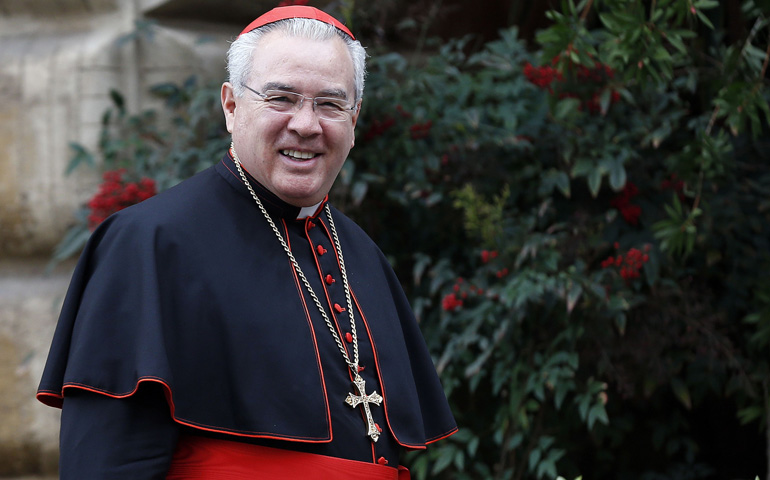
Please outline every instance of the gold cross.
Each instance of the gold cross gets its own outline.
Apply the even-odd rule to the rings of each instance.
[[[373,403],[379,406],[383,399],[375,390],[371,395],[367,395],[365,391],[365,380],[359,375],[357,373],[353,382],[361,395],[356,395],[349,393],[345,401],[349,405],[354,408],[360,404],[362,404],[366,417],[367,428],[368,430],[367,435],[371,437],[372,441],[377,442],[380,435],[380,433],[375,423],[370,410],[369,403]]]

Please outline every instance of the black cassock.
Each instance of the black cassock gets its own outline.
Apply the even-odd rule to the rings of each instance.
[[[374,444],[367,436],[362,410],[345,404],[348,393],[356,394],[348,368],[326,324],[227,154],[221,162],[159,195],[111,216],[96,229],[78,263],[64,303],[38,393],[39,400],[51,406],[63,406],[61,478],[87,478],[87,473],[115,478],[163,478],[179,435],[205,435],[370,462],[383,458],[396,467],[402,448],[419,448],[456,432],[456,427],[427,349],[399,282],[380,250],[356,224],[332,207],[352,296],[360,356],[367,393],[377,391],[385,400],[370,409],[383,436]],[[352,359],[351,330],[338,258],[323,204],[307,218],[297,218],[301,210],[285,203],[250,179],[339,333]]]

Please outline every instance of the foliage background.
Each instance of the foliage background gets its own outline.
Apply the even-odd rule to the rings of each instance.
[[[478,36],[434,39],[428,26],[441,20],[442,2],[379,2],[375,9],[350,0],[334,3],[330,9],[368,37],[371,56],[363,114],[359,122],[356,145],[333,191],[334,202],[361,225],[389,256],[409,294],[460,425],[460,433],[409,459],[415,478],[531,479],[565,477],[629,479],[717,479],[768,476],[770,390],[770,181],[767,70],[770,55],[767,1],[740,1],[740,28],[725,29],[730,3],[707,0],[588,0],[549,5],[536,36],[512,19],[493,41],[480,41]],[[161,190],[212,164],[228,144],[218,105],[218,86],[198,85],[193,77],[183,85],[159,84],[153,91],[167,100],[167,111],[127,112],[117,91],[114,108],[105,113],[98,153],[73,145],[73,169],[83,162],[108,170],[125,167],[128,179],[152,178]],[[89,234],[87,205],[55,254],[57,260],[75,254]],[[393,53],[394,44],[410,53]]]

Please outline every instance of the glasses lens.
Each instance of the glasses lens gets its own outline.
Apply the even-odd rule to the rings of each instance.
[[[340,121],[345,120],[348,116],[348,103],[338,98],[317,97],[314,99],[315,111],[319,117],[327,120],[336,121]]]
[[[295,93],[271,90],[269,90],[264,93],[263,99],[272,110],[281,113],[291,114],[297,111],[301,106],[303,98],[301,95]]]
[[[304,96],[296,93],[274,90],[266,90],[262,96],[269,109],[277,113],[286,114],[290,115],[296,113],[303,105]],[[343,121],[349,118],[349,114],[350,108],[346,101],[338,98],[328,97],[316,97],[313,99],[314,110],[319,118],[331,121]]]

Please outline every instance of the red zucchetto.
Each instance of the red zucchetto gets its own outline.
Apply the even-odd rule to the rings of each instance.
[[[305,18],[317,20],[332,25],[345,33],[355,40],[354,36],[346,26],[330,15],[314,7],[293,5],[293,6],[277,7],[260,16],[252,22],[241,32],[239,36],[249,32],[255,29],[271,23],[292,18]]]

